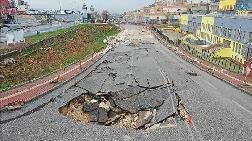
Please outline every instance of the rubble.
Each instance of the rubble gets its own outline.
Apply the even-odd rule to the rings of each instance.
[[[0,75],[0,81],[4,79],[5,78],[4,75]]]
[[[169,94],[162,90],[164,86],[159,86],[152,87],[134,86],[130,86],[126,89],[115,92],[111,92],[107,93],[100,92],[95,94],[89,92],[85,93],[78,97],[73,99],[66,105],[60,108],[59,111],[64,115],[79,121],[83,123],[97,123],[101,125],[108,126],[126,128],[140,129],[144,129],[148,128],[147,124],[154,125],[173,115],[174,113],[170,104],[171,101],[168,98]]]
[[[3,63],[5,65],[9,65],[17,63],[15,62],[17,61],[13,58],[7,58],[9,59],[5,59]]]
[[[139,117],[136,123],[136,128],[138,129],[145,126],[146,124],[150,123],[153,117],[153,115],[151,111],[140,111],[138,114]]]
[[[166,107],[170,107],[168,106],[172,105],[171,100],[167,100],[169,99],[165,100],[163,104],[161,105],[163,106],[160,106],[156,113],[155,118],[155,123],[158,123],[166,119],[173,114],[173,109],[169,108]]]
[[[130,40],[130,43],[126,46],[136,47],[140,47],[140,42],[137,40]]]
[[[199,75],[195,72],[187,72],[188,75],[193,76],[197,76]]]

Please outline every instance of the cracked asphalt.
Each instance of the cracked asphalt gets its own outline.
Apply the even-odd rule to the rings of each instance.
[[[186,140],[252,140],[252,95],[247,94],[224,82],[200,70],[177,56],[160,43],[149,31],[142,32],[142,27],[125,25],[125,30],[119,35],[119,39],[125,41],[105,54],[101,59],[88,69],[63,86],[36,99],[25,105],[21,110],[1,113],[1,131],[0,139],[6,141],[11,140],[15,141],[20,140],[80,140],[95,141],[99,140],[104,141],[149,141]],[[156,99],[160,99],[165,101],[159,109],[161,111],[155,119],[163,118],[175,112],[177,107],[174,93],[178,93],[181,98],[182,102],[193,117],[193,126],[191,129],[187,122],[176,118],[174,125],[160,128],[158,127],[145,130],[137,130],[122,128],[115,128],[91,124],[84,124],[64,116],[59,113],[58,109],[66,104],[72,99],[88,91],[93,93],[104,92],[113,92],[126,89],[130,86],[153,87],[162,85],[173,82],[175,86],[159,90],[158,88],[154,94],[146,92],[139,98],[130,97],[130,104],[124,104],[125,107],[137,107],[135,101],[141,104],[148,103],[158,104],[150,100]],[[188,72],[197,73],[197,76],[188,75]],[[133,41],[138,43],[132,45]],[[124,98],[128,98],[127,94]]]

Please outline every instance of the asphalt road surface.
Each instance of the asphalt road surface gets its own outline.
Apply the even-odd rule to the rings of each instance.
[[[200,140],[252,140],[252,95],[245,93],[222,81],[202,71],[178,57],[164,46],[148,31],[142,32],[142,27],[132,26],[125,26],[126,30],[120,34],[120,39],[125,41],[110,51],[91,67],[72,80],[61,87],[27,104],[20,110],[12,112],[5,112],[1,113],[1,140],[8,140],[81,140],[94,141],[98,140],[119,141],[148,141],[191,140],[195,141]],[[187,122],[182,120],[176,116],[174,124],[170,126],[157,126],[153,128],[145,130],[137,130],[121,128],[116,128],[91,124],[84,124],[68,118],[60,114],[58,109],[63,106],[69,101],[87,91],[91,91],[92,93],[114,91],[126,88],[129,85],[135,85],[136,81],[140,86],[151,87],[174,81],[174,86],[168,88],[164,97],[171,100],[161,108],[165,112],[169,111],[169,113],[176,112],[177,104],[176,106],[175,92],[179,95],[188,112],[192,115],[194,126],[190,127]],[[116,74],[115,81],[110,81],[108,76],[112,76],[106,72],[112,71]]]

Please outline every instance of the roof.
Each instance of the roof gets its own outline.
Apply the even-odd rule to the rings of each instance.
[[[9,5],[9,1],[7,0],[0,0],[0,2],[1,6],[5,6],[4,7]]]

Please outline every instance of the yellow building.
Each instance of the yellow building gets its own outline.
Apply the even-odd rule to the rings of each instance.
[[[220,0],[219,6],[219,10],[223,10],[221,11],[228,10],[235,10],[235,8],[237,0]]]
[[[235,18],[227,17],[220,17],[202,16],[182,15],[180,20],[181,30],[184,32],[189,33],[193,33],[199,40],[203,40],[213,45],[221,45],[221,48],[218,48],[214,53],[212,57],[217,58],[230,58],[234,60],[236,62],[238,62],[242,64],[246,61],[247,57],[247,53],[245,53],[250,51],[247,47],[251,44],[248,43],[252,41],[252,33],[251,20],[245,17],[239,17]]]

